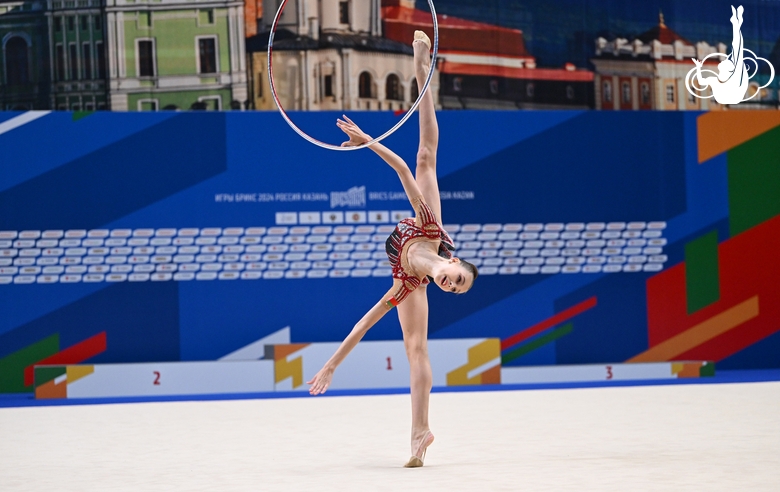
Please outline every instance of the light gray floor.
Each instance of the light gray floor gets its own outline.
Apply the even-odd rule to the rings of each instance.
[[[408,395],[203,402],[184,402],[0,409],[0,491],[126,491],[405,490],[514,490],[587,491],[665,490],[780,491],[780,383],[753,383],[433,394],[431,404],[431,426],[436,437],[422,469],[402,469],[408,455],[410,404]]]

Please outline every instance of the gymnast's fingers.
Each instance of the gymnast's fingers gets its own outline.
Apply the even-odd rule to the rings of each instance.
[[[345,120],[351,124],[355,125],[354,124],[354,123],[350,118],[345,115],[342,115]]]

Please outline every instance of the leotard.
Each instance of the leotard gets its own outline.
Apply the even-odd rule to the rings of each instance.
[[[452,239],[438,222],[433,212],[420,196],[413,199],[412,202],[416,211],[416,218],[408,218],[401,220],[386,241],[386,251],[392,268],[393,278],[401,281],[400,285],[395,291],[391,291],[385,301],[386,308],[391,309],[396,306],[418,287],[429,283],[429,277],[425,276],[421,278],[414,274],[408,262],[408,249],[410,245],[423,240],[439,240],[438,255],[447,259],[452,258],[452,253],[455,249]]]

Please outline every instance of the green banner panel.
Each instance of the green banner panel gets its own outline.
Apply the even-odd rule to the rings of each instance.
[[[66,373],[66,366],[62,366],[44,367],[36,367],[34,373],[35,374],[34,381],[34,388],[40,386]]]
[[[780,126],[743,144],[728,152],[728,182],[730,233],[732,237],[741,233],[775,216],[780,214]]]
[[[687,310],[690,315],[720,299],[718,257],[718,241],[717,230],[713,231],[690,242],[685,245],[685,258],[687,305]]]
[[[26,387],[24,384],[24,369],[28,366],[53,355],[59,352],[59,334],[54,334],[7,356],[0,360],[0,393],[14,393],[33,392],[33,386]]]

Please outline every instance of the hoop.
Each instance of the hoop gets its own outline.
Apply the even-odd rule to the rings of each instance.
[[[288,0],[282,0],[272,24],[269,38],[267,55],[268,59],[268,74],[272,95],[281,115],[291,128],[302,137],[311,143],[323,148],[338,151],[350,151],[362,149],[379,142],[392,134],[410,118],[421,102],[423,97],[428,89],[432,78],[437,59],[439,38],[437,18],[433,0],[427,0],[431,11],[434,34],[431,68],[424,85],[415,102],[401,120],[386,132],[370,141],[354,147],[343,147],[325,143],[310,136],[304,132],[289,118],[278,97],[274,83],[272,61],[272,50],[275,33],[283,10]]]

